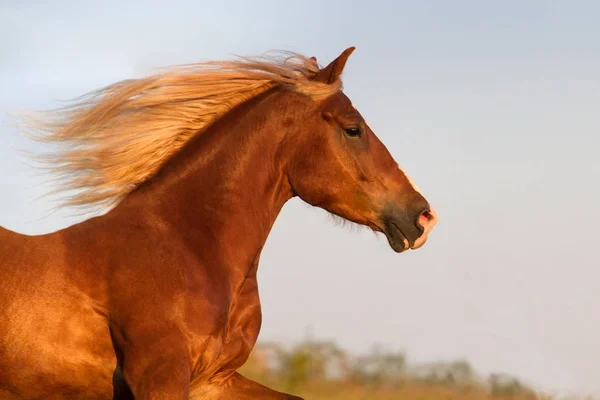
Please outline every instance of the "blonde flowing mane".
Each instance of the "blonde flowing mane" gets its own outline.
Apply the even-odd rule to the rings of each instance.
[[[25,115],[26,135],[36,140],[60,144],[61,151],[34,157],[58,176],[58,188],[51,193],[76,191],[66,197],[59,206],[89,207],[94,206],[101,208],[113,206],[139,185],[155,175],[164,163],[171,157],[192,137],[200,132],[235,106],[275,86],[283,86],[305,94],[317,100],[322,99],[338,91],[342,83],[326,84],[310,80],[319,71],[315,60],[293,53],[284,53],[284,56],[276,56],[190,64],[168,68],[144,78],[121,81],[84,96],[72,105],[51,112]]]

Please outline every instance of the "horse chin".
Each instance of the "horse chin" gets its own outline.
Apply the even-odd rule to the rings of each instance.
[[[401,253],[409,249],[409,243],[407,238],[402,232],[394,223],[390,223],[384,233],[386,237],[391,248],[397,253]]]

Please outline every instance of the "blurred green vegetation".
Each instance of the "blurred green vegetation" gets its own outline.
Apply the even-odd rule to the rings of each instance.
[[[375,347],[369,355],[353,356],[339,348],[334,342],[306,340],[293,346],[286,347],[278,343],[259,343],[240,372],[244,375],[274,389],[301,396],[308,400],[450,400],[458,399],[471,400],[491,399],[496,400],[534,400],[555,398],[537,392],[518,379],[505,374],[478,375],[467,361],[461,360],[412,365],[408,363],[406,355],[400,352],[388,352]]]

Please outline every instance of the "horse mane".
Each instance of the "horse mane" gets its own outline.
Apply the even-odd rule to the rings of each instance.
[[[50,193],[74,192],[60,200],[59,207],[70,206],[85,208],[95,206],[101,208],[114,206],[137,187],[155,175],[166,161],[177,153],[185,143],[237,105],[276,86],[282,86],[320,100],[340,90],[341,82],[326,84],[310,80],[319,70],[315,60],[295,53],[283,53],[282,56],[265,56],[253,58],[239,58],[233,61],[215,61],[182,65],[162,69],[147,77],[121,81],[85,95],[65,107],[47,112],[25,115],[24,120],[27,136],[35,140],[59,144],[61,149],[52,153],[32,156],[52,173],[57,175],[57,189]]]

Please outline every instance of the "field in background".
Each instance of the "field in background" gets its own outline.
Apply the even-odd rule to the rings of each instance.
[[[489,376],[481,376],[464,360],[414,365],[409,365],[405,355],[401,353],[393,353],[375,349],[370,354],[362,356],[352,356],[338,347],[335,343],[308,340],[291,347],[286,347],[277,343],[259,343],[240,372],[246,376],[274,389],[301,396],[308,400],[478,400],[486,399],[499,400],[519,400],[554,399],[549,396],[537,393],[518,379],[504,374],[493,374]],[[584,399],[580,397],[568,397],[574,400]]]

